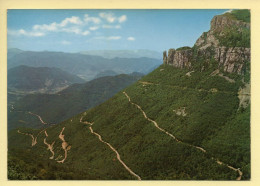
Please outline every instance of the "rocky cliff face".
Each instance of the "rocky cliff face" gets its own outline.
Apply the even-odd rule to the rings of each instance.
[[[234,29],[238,33],[242,32],[243,29],[250,29],[250,24],[236,19],[230,14],[226,14],[220,15],[214,17],[211,22],[211,26],[209,31],[202,34],[197,40],[193,48],[189,49],[184,48],[183,50],[168,49],[168,57],[165,50],[163,54],[163,59],[164,64],[171,65],[180,68],[193,68],[193,64],[195,64],[199,62],[198,58],[203,59],[203,63],[211,63],[213,58],[218,64],[218,68],[226,72],[233,73],[243,74],[245,70],[246,63],[250,61],[250,48],[246,47],[235,47],[237,46],[229,47],[225,46],[221,44],[220,39],[226,39],[227,36],[225,35],[228,29]],[[241,38],[237,37],[236,40],[238,40]],[[201,70],[205,69],[203,66]]]
[[[183,50],[177,51],[174,49],[169,49],[168,54],[168,58],[166,55],[166,51],[164,54],[164,59],[167,59],[163,61],[165,62],[163,63],[170,65],[180,68],[186,68],[186,67],[190,68],[191,66],[192,50],[190,49]]]
[[[214,57],[216,61],[218,61],[220,67],[223,67],[223,69],[225,72],[242,74],[243,72],[243,68],[247,61],[250,61],[250,48],[236,47],[231,48],[225,47],[219,47],[215,49],[215,53]]]

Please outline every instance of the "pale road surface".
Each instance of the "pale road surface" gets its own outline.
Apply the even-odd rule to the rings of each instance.
[[[48,124],[42,120],[41,116],[38,115],[34,113],[30,112],[28,112],[29,114],[37,116],[42,124]]]
[[[31,136],[32,140],[32,146],[36,145],[37,141],[37,136],[35,139],[33,135],[28,133],[24,133],[20,132],[20,130],[17,131],[17,132],[24,135],[28,135]]]
[[[204,153],[206,153],[206,150],[201,147],[196,146],[183,142],[182,141],[177,139],[175,136],[163,129],[158,126],[157,122],[149,118],[143,110],[138,104],[132,102],[130,98],[126,92],[123,92],[123,94],[127,97],[129,102],[134,105],[141,111],[144,116],[144,118],[153,123],[155,127],[166,134],[171,137],[178,142],[185,144],[189,146],[197,149],[203,152]],[[243,174],[240,170],[239,168],[235,168],[227,164],[225,164],[217,159],[213,157],[211,158],[214,159],[218,164],[223,165],[224,165],[230,169],[234,171],[238,172],[239,176],[236,180],[241,180],[241,178]]]
[[[51,150],[49,151],[53,154],[52,155],[49,159],[53,159],[55,154],[53,150],[53,146],[55,142],[55,140],[52,144],[48,144],[46,141],[46,139],[48,136],[46,129],[44,132],[45,132],[45,136],[46,136],[44,139],[44,144],[48,145],[47,146],[47,150]]]
[[[64,140],[65,135],[63,135],[63,130],[64,132],[65,127],[63,127],[59,135],[60,140],[61,138],[62,144],[62,149],[63,149],[65,154],[64,155],[64,159],[63,159],[59,161],[56,162],[60,163],[64,163],[65,159],[66,161],[67,155],[67,151],[70,150],[71,146],[68,146],[68,144],[65,140],[65,138]]]
[[[37,138],[41,132],[42,134],[42,132],[46,130],[44,128],[43,130],[39,132],[36,136],[35,138],[33,135],[34,134],[24,133],[20,132],[20,130],[16,131],[19,133],[24,135],[28,135],[31,136],[32,140],[32,146],[36,145],[37,143]]]
[[[28,135],[30,135],[32,138],[32,146],[36,145],[37,143],[37,138],[39,135],[40,134],[44,131],[46,136],[47,136],[46,129],[43,129],[43,130],[39,132],[36,136],[35,138],[32,134],[24,133],[23,133],[18,130],[17,132],[21,134]],[[40,118],[42,117],[34,113],[30,112],[27,113],[30,114],[38,117],[38,118],[42,124],[46,124],[46,125],[49,123],[44,122],[42,118]],[[15,111],[18,112],[23,112],[21,111]],[[56,125],[54,124],[49,124],[52,125]],[[12,106],[13,108],[13,105]]]
[[[90,125],[89,130],[90,128],[90,132],[98,137],[100,141],[108,146],[109,146],[110,149],[115,152],[118,160],[130,174],[134,176],[139,180],[141,180],[140,176],[139,176],[130,169],[121,159],[120,155],[116,149],[109,143],[105,141],[103,141],[101,135],[97,134],[99,133],[94,132],[91,126],[95,123],[91,122],[84,121],[86,122],[84,122],[82,121],[83,117],[83,115],[80,119],[80,122],[86,124]]]

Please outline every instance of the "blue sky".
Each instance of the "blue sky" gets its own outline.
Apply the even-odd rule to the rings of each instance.
[[[53,51],[76,52],[90,50],[125,50],[146,49],[160,51],[186,46],[193,46],[197,38],[204,32],[209,30],[211,19],[216,15],[224,13],[227,9],[216,10],[211,10],[8,10],[8,48],[18,48],[23,50],[40,51],[46,50]]]

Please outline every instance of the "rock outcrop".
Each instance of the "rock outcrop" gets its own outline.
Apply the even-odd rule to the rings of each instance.
[[[226,26],[236,26],[241,28],[242,27],[250,28],[250,24],[242,21],[241,20],[237,20],[233,18],[231,18],[233,17],[229,15],[231,14],[223,14],[225,15],[220,15],[213,17],[213,19],[211,21],[211,30],[218,30],[222,31]]]
[[[183,50],[177,51],[174,49],[169,49],[168,54],[167,60],[165,64],[171,65],[180,68],[187,68],[191,67],[192,50],[190,49]]]
[[[204,33],[199,37],[195,43],[193,48],[189,49],[184,48],[179,50],[169,49],[167,57],[167,51],[164,51],[163,56],[163,60],[164,64],[172,65],[172,66],[180,68],[187,68],[192,69],[193,65],[197,63],[202,59],[203,63],[208,63],[212,62],[212,58],[218,63],[217,67],[225,72],[241,74],[245,73],[245,69],[246,63],[250,62],[250,48],[240,47],[233,47],[221,46],[219,38],[224,37],[224,33],[225,29],[230,28],[234,28],[239,32],[243,29],[250,29],[250,23],[244,22],[240,20],[235,19],[231,14],[227,13],[226,14],[220,15],[215,16],[211,21],[211,26],[209,31]],[[204,70],[205,66],[201,65],[201,69],[199,70]]]
[[[167,64],[167,52],[165,50],[163,53],[163,63],[166,64]]]

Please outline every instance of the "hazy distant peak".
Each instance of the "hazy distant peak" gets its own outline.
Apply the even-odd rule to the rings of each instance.
[[[82,54],[89,55],[101,56],[105,58],[111,59],[114,58],[135,58],[146,57],[150,58],[161,59],[162,57],[161,53],[156,51],[143,49],[138,49],[140,50],[92,50],[79,52]]]

